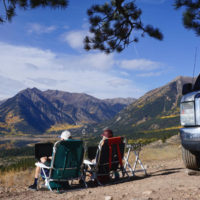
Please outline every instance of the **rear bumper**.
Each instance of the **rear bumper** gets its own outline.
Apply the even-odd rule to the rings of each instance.
[[[180,134],[181,140],[183,147],[191,151],[200,151],[200,127],[187,127],[189,128],[184,128],[180,129]]]

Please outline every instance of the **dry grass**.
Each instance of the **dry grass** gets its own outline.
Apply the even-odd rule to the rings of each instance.
[[[161,116],[160,119],[166,119],[178,117],[180,116],[178,113],[177,115],[173,115]]]
[[[165,142],[167,143],[162,143],[162,141],[158,141],[154,142],[153,143],[143,147],[140,153],[140,159],[144,162],[151,162],[156,161],[169,160],[179,158],[181,158],[181,149],[180,142],[178,138],[180,136],[174,136],[172,137]],[[130,160],[128,160],[132,163],[134,159],[135,161],[135,157],[134,153],[131,153]]]
[[[31,170],[27,170],[18,172],[14,171],[10,171],[2,174],[1,172],[0,175],[0,185],[4,186],[5,187],[13,187],[26,186],[32,183],[33,181],[34,175],[34,171],[32,168]]]
[[[63,124],[56,124],[52,126],[51,127],[51,128],[46,131],[49,132],[53,132],[60,131],[68,129],[75,129],[80,128],[84,125],[77,125]]]
[[[149,161],[162,160],[167,160],[171,159],[180,158],[181,154],[181,150],[178,145],[169,145],[171,146],[166,146],[162,148],[150,148],[148,147],[143,149],[141,153],[141,159],[145,161]]]
[[[182,126],[179,126],[175,127],[171,127],[162,129],[148,130],[142,132],[145,133],[150,133],[155,132],[153,133],[166,131],[173,130],[180,130],[178,129],[182,128]]]

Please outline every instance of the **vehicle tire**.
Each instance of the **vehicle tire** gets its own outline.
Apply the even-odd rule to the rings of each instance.
[[[197,152],[190,152],[190,151],[186,149],[182,146],[182,158],[186,168],[196,170],[198,170],[200,166],[199,161],[200,161],[199,156]]]

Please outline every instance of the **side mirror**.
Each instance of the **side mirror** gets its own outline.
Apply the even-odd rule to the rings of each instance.
[[[192,92],[192,83],[187,83],[183,85],[182,91],[182,95],[184,95],[190,92]]]

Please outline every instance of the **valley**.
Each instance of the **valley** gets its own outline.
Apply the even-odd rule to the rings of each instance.
[[[54,90],[41,91],[36,88],[23,90],[13,97],[3,102],[0,106],[0,147],[5,146],[7,136],[13,141],[11,143],[13,148],[20,145],[13,145],[18,143],[24,145],[34,144],[34,142],[29,141],[29,137],[36,141],[50,140],[57,137],[62,131],[67,129],[71,131],[74,137],[80,138],[85,137],[94,144],[100,140],[99,136],[104,128],[108,127],[114,131],[114,135],[121,135],[126,137],[129,143],[140,143],[147,144],[160,139],[164,141],[168,138],[179,133],[180,125],[180,110],[179,105],[182,94],[181,93],[183,84],[193,81],[191,77],[182,77],[180,76],[161,87],[148,92],[143,96],[138,99],[130,98],[118,98],[101,100],[86,94],[78,93],[72,93]],[[84,131],[85,136],[81,135]]]

